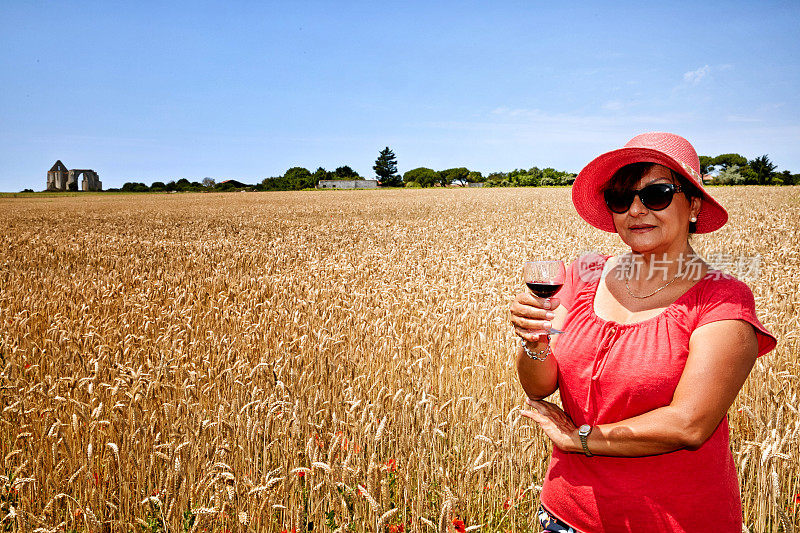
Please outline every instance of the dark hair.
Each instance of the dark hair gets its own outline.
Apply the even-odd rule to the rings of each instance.
[[[604,188],[604,190],[612,190],[619,191],[632,189],[639,180],[651,169],[656,165],[656,163],[646,162],[638,162],[623,166],[615,172]],[[676,171],[668,167],[664,167],[669,169],[674,183],[680,186],[683,193],[687,201],[691,202],[693,198],[699,198],[703,196],[697,186],[688,179]],[[696,222],[689,222],[689,233],[693,235],[696,231]]]

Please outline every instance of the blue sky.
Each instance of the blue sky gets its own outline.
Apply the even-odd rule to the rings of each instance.
[[[767,153],[780,170],[800,171],[800,41],[797,37],[800,2],[430,2],[293,2],[111,2],[65,1],[31,2],[7,0],[0,5],[0,87],[0,190],[44,189],[46,172],[57,158],[70,167],[98,170],[105,188],[121,186],[125,181],[167,181],[171,179],[233,178],[252,183],[295,166],[332,169],[346,164],[369,178],[379,150],[388,145],[396,152],[400,172],[420,166],[442,169],[462,165],[485,173],[537,166],[577,172],[595,155],[620,146],[641,131],[671,131],[687,137],[702,155],[737,152],[751,158]]]

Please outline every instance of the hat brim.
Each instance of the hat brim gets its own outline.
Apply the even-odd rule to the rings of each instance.
[[[614,150],[603,154],[593,160],[578,174],[572,188],[573,203],[580,216],[594,227],[609,232],[616,233],[612,214],[606,205],[603,196],[603,191],[614,173],[622,167],[632,163],[643,162],[655,163],[667,167],[683,176],[700,191],[702,198],[702,205],[696,221],[696,233],[709,233],[721,228],[728,220],[727,212],[705,189],[703,185],[686,171],[678,161],[658,150],[639,147],[631,147]]]

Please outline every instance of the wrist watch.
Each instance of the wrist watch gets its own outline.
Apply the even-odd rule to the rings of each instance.
[[[592,430],[592,426],[587,424],[583,424],[578,431],[579,438],[583,448],[584,453],[588,458],[593,456],[588,447],[587,442],[588,437]]]

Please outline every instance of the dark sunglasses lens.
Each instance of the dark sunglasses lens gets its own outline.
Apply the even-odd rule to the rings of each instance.
[[[656,211],[666,209],[671,203],[675,191],[674,187],[668,184],[654,184],[643,188],[639,193],[639,196],[642,202],[648,209]]]
[[[607,190],[604,193],[604,199],[609,209],[613,212],[620,214],[626,212],[629,208],[633,200],[633,196],[632,192]]]

